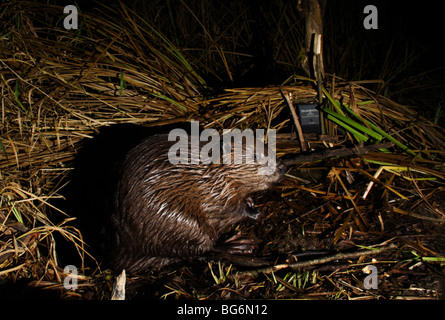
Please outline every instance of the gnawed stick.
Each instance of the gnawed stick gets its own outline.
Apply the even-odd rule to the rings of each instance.
[[[306,268],[328,263],[338,260],[344,260],[355,259],[365,255],[371,255],[380,253],[384,251],[395,249],[397,246],[394,244],[389,244],[389,245],[379,248],[365,250],[361,250],[354,252],[342,253],[342,252],[327,256],[306,261],[276,265],[259,269],[252,271],[247,271],[246,273],[254,274],[261,273],[271,273],[280,270],[289,268],[293,270],[300,270]]]
[[[280,89],[283,96],[291,112],[294,122],[295,127],[296,127],[300,144],[301,149],[304,153],[307,149],[306,142],[305,142],[299,118],[293,105],[288,92]]]
[[[296,270],[326,263],[338,260],[345,260],[358,258],[365,255],[370,255],[380,253],[392,249],[396,248],[396,244],[392,244],[385,247],[377,249],[360,250],[355,252],[343,253],[339,253],[328,256],[315,259],[307,261],[297,262],[288,264],[278,265],[274,266],[274,270],[278,270],[286,268],[290,268]]]
[[[317,152],[313,152],[306,154],[301,154],[291,158],[287,159],[283,159],[284,163],[288,166],[308,162],[312,162],[325,159],[330,158],[341,156],[356,156],[365,154],[374,149],[386,148],[394,146],[394,142],[385,142],[366,146],[360,145],[350,148],[345,147],[338,149],[328,149],[321,151]]]

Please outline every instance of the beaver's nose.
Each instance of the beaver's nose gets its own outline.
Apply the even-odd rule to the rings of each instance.
[[[277,172],[280,174],[284,175],[287,170],[287,167],[285,163],[280,159],[277,162]]]

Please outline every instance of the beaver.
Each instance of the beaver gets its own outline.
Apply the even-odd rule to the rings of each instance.
[[[144,139],[127,154],[120,167],[113,199],[113,206],[111,222],[113,231],[113,242],[110,261],[112,269],[119,273],[123,268],[130,273],[146,273],[175,262],[200,256],[207,252],[220,250],[216,244],[221,234],[230,226],[247,217],[255,220],[259,214],[255,208],[252,193],[269,189],[283,178],[286,169],[284,163],[278,158],[273,174],[261,174],[261,170],[266,164],[244,162],[236,164],[219,162],[205,164],[201,162],[172,164],[168,157],[169,150],[177,142],[168,140],[168,134],[154,134]],[[244,249],[241,241],[235,241],[232,248],[228,246],[227,250],[233,249],[234,254],[237,250],[250,252],[249,245]],[[247,142],[242,144],[244,151],[255,146]],[[188,155],[191,159],[196,156],[189,147]]]

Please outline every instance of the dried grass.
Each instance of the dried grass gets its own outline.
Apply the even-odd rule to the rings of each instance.
[[[232,88],[219,95],[213,93],[204,80],[176,47],[160,33],[123,6],[117,16],[105,6],[98,15],[83,13],[79,31],[63,30],[60,7],[37,5],[31,2],[2,3],[0,10],[1,31],[0,42],[1,139],[0,151],[0,278],[11,276],[61,282],[64,274],[58,265],[55,233],[59,233],[74,245],[81,256],[86,255],[81,233],[69,225],[72,218],[52,207],[51,200],[58,198],[82,140],[90,138],[100,127],[123,123],[129,123],[145,125],[173,123],[191,119],[200,120],[205,126],[214,128],[251,127],[280,129],[289,126],[287,106],[282,94],[283,89],[290,94],[294,103],[314,102],[319,99],[311,81],[294,76],[281,86],[270,86],[262,88]],[[408,155],[377,152],[364,157],[371,163],[404,166],[444,183],[445,133],[443,128],[420,116],[415,108],[402,105],[378,95],[357,84],[331,77],[327,90],[332,98],[351,108],[357,116],[374,124],[421,156],[414,159]],[[326,120],[325,125],[328,134],[345,138],[338,145],[356,141],[335,123]],[[281,145],[280,154],[301,152],[299,146],[294,144],[289,148]],[[361,228],[366,226],[366,220],[360,218],[356,224]],[[334,109],[325,95],[325,108]],[[342,181],[334,169],[336,181]],[[321,139],[319,145],[329,145]],[[377,170],[375,166],[369,172]]]

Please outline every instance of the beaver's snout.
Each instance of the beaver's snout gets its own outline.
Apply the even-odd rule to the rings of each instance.
[[[281,175],[283,177],[287,170],[287,167],[285,163],[280,158],[277,162],[277,168],[276,166],[277,173]]]

